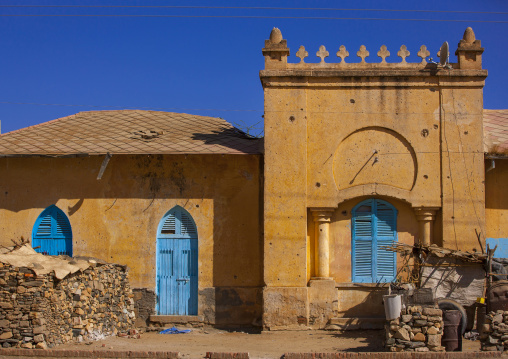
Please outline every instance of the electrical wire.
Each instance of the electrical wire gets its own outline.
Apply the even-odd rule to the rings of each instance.
[[[124,14],[0,14],[0,17],[119,17],[128,18],[126,17],[141,18],[227,18],[250,19],[296,19],[319,20],[353,20],[376,21],[402,21],[425,22],[442,22],[493,23],[503,24],[504,23],[508,23],[508,21],[478,20],[439,19],[420,19],[398,18],[365,18],[343,17],[316,17],[294,16],[257,16],[219,15],[158,15]]]
[[[196,111],[214,111],[237,112],[263,112],[262,110],[246,109],[225,109],[203,108],[164,108],[142,107],[134,107],[130,106],[128,107],[124,106],[106,105],[92,105],[70,104],[42,103],[20,102],[0,101],[0,104],[28,105],[51,106],[79,107],[102,108],[108,108],[131,109],[159,110],[173,110]]]
[[[241,6],[190,6],[168,5],[0,5],[0,8],[148,8],[189,9],[230,9],[253,10],[300,10],[323,11],[358,11],[381,12],[409,12],[432,13],[445,13],[468,14],[485,14],[506,15],[508,12],[467,11],[447,10],[416,10],[402,9],[366,9],[344,8],[320,8],[298,7],[263,7]]]

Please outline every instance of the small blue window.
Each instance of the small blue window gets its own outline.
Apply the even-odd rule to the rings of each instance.
[[[381,200],[373,199],[369,199],[358,204],[352,211],[352,281],[358,283],[384,283],[393,281],[396,276],[396,256],[395,252],[385,250],[384,247],[392,245],[397,239],[396,223],[397,215],[397,210],[389,203]]]
[[[70,222],[64,212],[54,205],[51,205],[40,214],[34,225],[32,233],[32,246],[36,252],[48,255],[60,255],[62,254],[72,256],[72,234]]]

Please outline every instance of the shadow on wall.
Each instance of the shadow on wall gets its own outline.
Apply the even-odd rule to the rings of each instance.
[[[162,215],[171,208],[158,201],[156,206],[152,203],[158,199],[171,199],[186,203],[190,198],[213,199],[213,213],[200,213],[209,218],[214,227],[209,233],[213,238],[213,262],[204,264],[206,271],[212,271],[211,283],[206,283],[199,296],[206,296],[209,318],[219,324],[251,325],[261,318],[261,289],[263,285],[262,243],[261,238],[262,225],[261,186],[262,160],[260,155],[113,155],[101,181],[96,179],[104,156],[76,158],[28,158],[0,159],[0,169],[5,161],[9,176],[0,177],[0,187],[4,188],[0,209],[15,212],[29,210],[33,220],[23,212],[19,218],[25,221],[30,228],[42,209],[61,200],[66,202],[61,208],[75,220],[88,224],[91,231],[95,231],[94,223],[103,222],[106,215],[116,220],[113,208],[129,216],[137,213],[149,229],[155,232]],[[96,241],[96,246],[89,250],[99,253],[106,244],[118,239],[105,237],[109,242]],[[120,199],[133,199],[124,207],[119,207]],[[144,242],[155,241],[155,237],[148,239],[142,232]],[[127,221],[122,221],[121,226],[131,226]],[[89,200],[103,200],[90,205]],[[87,215],[98,213],[97,217]],[[204,299],[199,298],[201,306]],[[96,209],[103,210],[104,215]]]
[[[253,186],[257,185],[257,198],[252,198],[244,189],[238,189],[233,199],[228,200],[219,198],[214,201],[213,286],[212,290],[214,310],[214,322],[216,326],[225,328],[235,326],[250,326],[261,327],[262,307],[263,270],[262,211],[262,176],[253,176],[242,174]],[[235,218],[236,224],[236,231],[232,231],[232,227],[228,226],[226,220]],[[259,160],[259,174],[263,173],[263,161]],[[243,212],[239,213],[238,208],[244,207]]]
[[[380,287],[355,287],[339,288],[339,316],[348,320],[345,325],[349,329],[375,329],[376,327],[371,325],[367,319],[375,319],[376,323],[385,317],[384,311],[383,296],[387,294],[387,288],[379,286]]]

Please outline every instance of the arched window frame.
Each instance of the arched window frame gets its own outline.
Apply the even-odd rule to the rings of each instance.
[[[36,252],[51,255],[57,255],[64,254],[72,257],[73,253],[72,232],[72,228],[68,217],[62,210],[55,205],[51,205],[41,212],[34,224],[32,231],[32,246]]]
[[[198,237],[197,227],[193,218],[191,214],[186,210],[182,207],[177,205],[167,212],[162,219],[159,224],[157,234],[157,238],[191,238]],[[175,224],[174,233],[170,233],[171,227],[168,222],[171,218],[175,218]]]
[[[394,281],[396,276],[396,256],[395,252],[387,251],[381,248],[389,245],[398,240],[397,229],[397,219],[398,211],[393,205],[386,201],[378,199],[369,199],[359,203],[353,208],[352,213],[351,227],[352,233],[352,281],[356,283],[385,283]],[[370,219],[370,236],[364,235],[367,228],[365,224],[360,226],[361,223],[368,223],[368,221],[362,221],[358,213],[362,206],[371,206]],[[392,222],[389,226],[391,230],[387,230],[386,223],[386,219],[380,222],[379,218],[378,207],[383,211],[390,210],[393,214],[391,218]],[[370,273],[368,266],[370,263]],[[371,237],[370,242],[368,238]]]

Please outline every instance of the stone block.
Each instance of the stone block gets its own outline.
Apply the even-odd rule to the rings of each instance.
[[[486,343],[491,344],[489,345],[494,345],[499,343],[499,339],[494,337],[491,335],[490,334],[486,341]]]
[[[414,336],[414,338],[412,340],[416,342],[425,342],[426,338],[424,334],[420,333],[416,333]]]
[[[10,321],[8,320],[0,320],[0,327],[3,328],[8,328],[10,324]]]
[[[415,348],[415,352],[428,352],[429,350],[429,348],[425,347],[418,347],[420,348]]]
[[[445,350],[446,349],[442,346],[441,345],[437,346],[429,346],[430,351],[437,352],[444,352]]]
[[[0,308],[7,309],[13,309],[13,304],[9,302],[0,302]]]
[[[412,316],[410,315],[402,315],[401,320],[402,318],[402,322],[407,323],[411,321],[412,320]]]
[[[13,337],[13,333],[10,331],[6,331],[8,332],[2,332],[4,333],[0,334],[0,339],[9,339]]]
[[[442,317],[438,316],[428,316],[427,319],[427,321],[432,322],[440,322],[442,321]]]
[[[43,341],[44,342],[40,342],[36,344],[36,348],[39,349],[46,349],[48,348],[47,344]]]
[[[33,339],[35,343],[43,342],[44,340],[44,334],[39,334],[35,336],[34,337]]]
[[[503,314],[501,313],[497,314],[492,318],[492,323],[498,324],[503,322]]]
[[[41,334],[45,333],[46,329],[46,327],[44,326],[33,327],[33,332],[35,335],[40,334]]]
[[[399,328],[394,335],[394,338],[399,339],[405,340],[408,341],[410,340],[410,336],[409,332],[405,329],[403,328]]]
[[[435,335],[439,333],[439,330],[435,327],[429,327],[427,330],[427,334],[431,335]]]
[[[415,348],[424,347],[426,346],[424,342],[410,342],[407,346],[410,348],[414,349]]]
[[[441,335],[437,334],[435,335],[428,335],[427,344],[430,346],[441,346]]]
[[[442,317],[442,310],[440,309],[432,308],[428,307],[423,309],[423,315],[432,316],[437,316]]]

